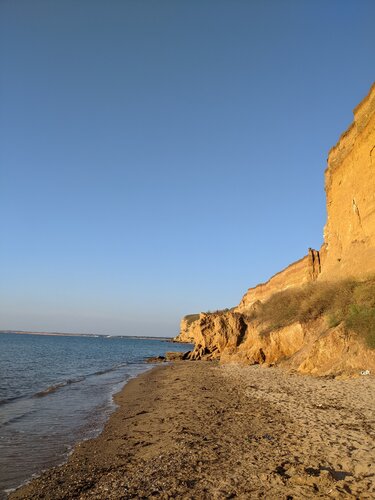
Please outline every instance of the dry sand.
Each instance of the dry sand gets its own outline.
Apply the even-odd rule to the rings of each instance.
[[[306,498],[375,498],[374,438],[375,434],[375,380],[372,376],[342,381],[289,374],[277,368],[243,367],[236,365],[218,365],[207,362],[181,362],[168,366],[160,366],[131,381],[116,397],[119,408],[110,418],[103,432],[98,438],[81,443],[65,465],[49,470],[36,480],[12,494],[10,498],[79,499],[175,498],[210,499],[239,498],[295,499]]]

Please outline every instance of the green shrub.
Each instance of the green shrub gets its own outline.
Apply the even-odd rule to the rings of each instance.
[[[375,349],[375,307],[371,307],[354,305],[351,308],[347,318],[345,318],[345,323],[347,327],[355,332],[365,339],[366,343],[370,348]]]
[[[328,314],[327,317],[327,321],[329,328],[332,328],[338,326],[341,322],[341,320],[334,314]]]
[[[360,305],[370,308],[375,308],[375,283],[371,280],[366,281],[358,283],[354,291],[353,295],[354,303]]]

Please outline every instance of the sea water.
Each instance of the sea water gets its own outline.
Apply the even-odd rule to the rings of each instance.
[[[106,420],[115,407],[112,397],[131,378],[151,367],[143,362],[146,357],[162,355],[168,350],[181,351],[188,350],[189,346],[170,343],[155,339],[95,336],[56,336],[13,334],[0,334],[0,499],[5,496],[4,491],[18,486],[46,468],[63,462],[73,445],[81,440],[93,437],[101,431]]]

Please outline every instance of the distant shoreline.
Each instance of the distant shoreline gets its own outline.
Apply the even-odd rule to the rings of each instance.
[[[97,334],[74,333],[54,332],[42,332],[26,331],[4,330],[0,330],[0,334],[7,334],[28,335],[51,336],[58,336],[81,337],[90,337],[117,338],[125,338],[140,339],[151,340],[172,341],[174,337],[147,336],[125,335]]]

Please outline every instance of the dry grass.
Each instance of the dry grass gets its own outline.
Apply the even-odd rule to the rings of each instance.
[[[215,315],[220,314],[224,314],[228,312],[233,311],[234,308],[226,308],[224,309],[220,309],[212,311],[210,310],[207,311],[206,314],[210,314]]]
[[[296,321],[303,323],[323,316],[327,318],[329,327],[333,327],[343,323],[349,329],[362,336],[370,347],[375,348],[375,276],[365,281],[346,280],[337,282],[325,283],[314,283],[298,288],[288,290],[274,294],[268,301],[261,305],[256,314],[257,319],[269,325],[261,333],[266,334],[278,328],[287,326]]]
[[[188,325],[189,325],[195,321],[199,319],[199,314],[192,314],[184,316],[184,319],[187,321]]]

